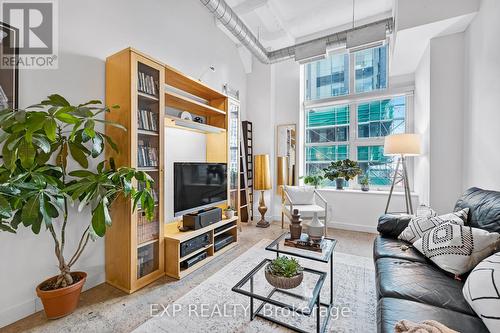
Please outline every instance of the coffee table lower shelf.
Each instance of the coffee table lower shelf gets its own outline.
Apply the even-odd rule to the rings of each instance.
[[[256,316],[287,328],[296,332],[307,333],[311,332],[294,326],[262,313],[261,312],[263,308],[267,303],[275,306],[293,311],[301,315],[310,316],[315,312],[316,320],[316,333],[325,333],[330,317],[332,305],[320,301],[320,292],[326,277],[326,273],[308,268],[304,268],[304,274],[309,274],[318,275],[318,278],[312,291],[310,297],[306,297],[288,290],[274,288],[268,293],[263,294],[254,291],[254,276],[268,264],[271,260],[266,258],[232,288],[232,291],[242,294],[250,298],[250,320],[254,320]],[[293,298],[307,301],[308,305],[304,308],[298,308],[293,305],[287,304],[272,298],[279,293],[284,294]],[[326,308],[326,314],[323,323],[321,323],[321,308]],[[254,312],[254,298],[262,302]],[[249,284],[249,290],[245,290],[244,286]]]

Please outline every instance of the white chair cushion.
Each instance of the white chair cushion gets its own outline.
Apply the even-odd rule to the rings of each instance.
[[[284,186],[284,188],[294,206],[297,205],[315,205],[314,194],[314,186]]]
[[[314,205],[293,205],[293,209],[297,209],[299,210],[299,214],[301,214],[301,217],[311,217],[315,214],[313,213],[318,213],[318,217],[324,217],[325,215],[325,208],[318,205],[312,204]],[[286,214],[291,216],[291,212],[289,210],[290,207],[291,206],[287,205],[283,208],[285,208],[288,214]]]

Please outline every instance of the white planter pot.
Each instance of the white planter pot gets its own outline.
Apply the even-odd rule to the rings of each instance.
[[[232,210],[228,211],[224,211],[224,216],[225,214],[226,219],[230,219],[234,217],[235,212]]]

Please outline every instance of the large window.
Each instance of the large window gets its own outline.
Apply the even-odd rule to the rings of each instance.
[[[305,84],[306,88],[305,97],[306,100],[314,100],[336,96],[348,95],[349,91],[349,58],[348,54],[333,54],[326,59],[306,64],[305,67]]]
[[[359,51],[354,54],[355,62],[355,92],[359,93],[388,88],[387,87],[387,46],[380,47]]]

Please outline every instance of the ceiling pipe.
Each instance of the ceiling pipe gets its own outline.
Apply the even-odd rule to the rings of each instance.
[[[226,29],[230,32],[262,63],[269,64],[280,62],[291,58],[295,58],[295,52],[297,48],[307,47],[308,44],[325,43],[327,48],[334,48],[345,45],[348,33],[354,31],[383,23],[386,23],[386,30],[391,34],[393,26],[393,18],[388,18],[353,28],[311,40],[288,47],[268,52],[256,37],[224,0],[200,0],[203,5],[224,25]]]

